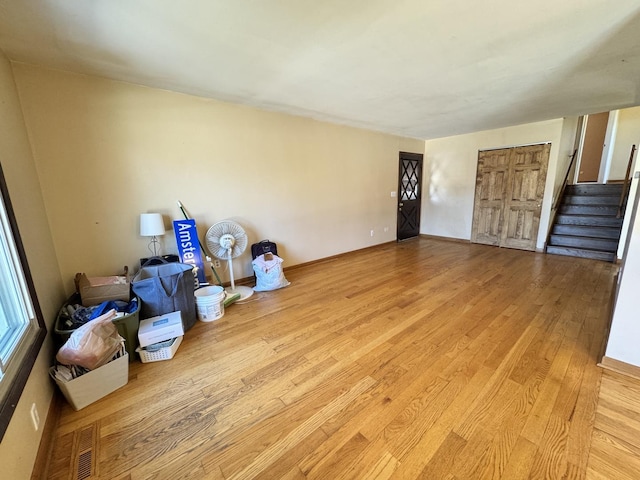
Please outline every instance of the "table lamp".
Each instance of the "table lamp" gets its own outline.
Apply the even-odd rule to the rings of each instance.
[[[153,254],[153,256],[158,256],[158,244],[159,242],[157,237],[165,234],[165,229],[163,219],[161,213],[144,213],[140,215],[140,235],[146,237],[152,237],[148,247]]]

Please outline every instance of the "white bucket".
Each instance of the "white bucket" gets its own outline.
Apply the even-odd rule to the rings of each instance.
[[[199,320],[205,322],[210,322],[221,318],[224,314],[224,308],[225,292],[223,288],[219,286],[209,286],[200,288],[195,291],[196,304],[197,308],[197,315]]]

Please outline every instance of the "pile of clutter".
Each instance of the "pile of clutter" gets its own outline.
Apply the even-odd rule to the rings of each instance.
[[[116,309],[111,309],[101,315],[83,324],[73,331],[69,337],[56,354],[56,362],[49,370],[50,375],[59,387],[65,397],[74,409],[78,410],[126,384],[128,380],[129,355],[125,347],[125,339],[119,334],[115,323]]]
[[[84,307],[81,303],[78,295],[73,295],[65,304],[59,314],[57,329],[71,332],[91,321],[112,310],[116,311],[116,317],[120,317],[134,313],[138,310],[138,299],[136,296],[127,302],[119,300],[109,300],[96,305]]]
[[[128,383],[128,363],[139,357],[142,363],[172,359],[183,340],[185,333],[199,320],[206,323],[223,317],[225,308],[241,296],[236,293],[228,294],[221,285],[199,286],[196,270],[193,265],[177,262],[169,262],[155,256],[159,263],[143,264],[134,277],[130,279],[127,266],[121,275],[102,277],[88,277],[82,272],[75,276],[76,291],[60,309],[55,327],[55,332],[61,344],[49,373],[71,405],[78,410]],[[253,267],[256,278],[255,291],[275,290],[289,285],[282,271],[282,259],[278,257],[275,243],[264,240],[252,246]]]

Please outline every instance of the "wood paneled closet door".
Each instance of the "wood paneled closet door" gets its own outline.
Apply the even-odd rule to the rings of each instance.
[[[520,147],[483,151],[479,151],[471,241],[477,243],[535,251],[550,148],[550,143]]]

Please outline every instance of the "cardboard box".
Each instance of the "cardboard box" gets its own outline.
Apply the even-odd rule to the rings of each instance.
[[[83,273],[78,273],[75,278],[78,292],[80,293],[82,305],[86,307],[100,304],[105,301],[114,300],[121,300],[127,302],[130,300],[130,283],[128,275],[118,276],[96,277],[88,277]]]
[[[129,354],[126,354],[98,368],[67,382],[62,381],[52,375],[53,378],[67,400],[75,410],[79,410],[96,401],[102,398],[128,383]]]
[[[181,313],[182,312],[178,311],[142,320],[139,325],[138,336],[140,347],[145,347],[149,345],[167,340],[184,335]]]

